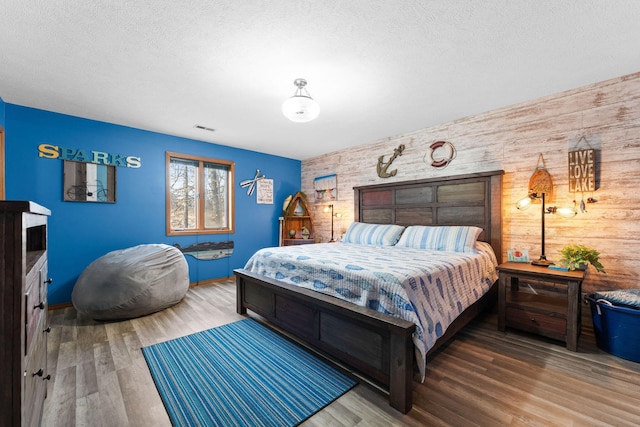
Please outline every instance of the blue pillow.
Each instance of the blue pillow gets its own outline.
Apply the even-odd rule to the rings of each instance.
[[[482,232],[482,228],[471,226],[408,226],[402,235],[396,246],[443,251],[464,252],[475,253],[476,249],[475,244],[478,237]]]
[[[398,240],[405,227],[392,224],[372,224],[356,222],[353,222],[349,227],[341,242],[348,243],[389,246],[393,246]]]

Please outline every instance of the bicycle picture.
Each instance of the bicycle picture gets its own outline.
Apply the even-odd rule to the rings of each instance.
[[[79,201],[86,201],[90,200],[95,201],[106,202],[113,201],[109,199],[109,190],[104,186],[100,180],[96,180],[96,184],[88,184],[86,181],[78,185],[73,185],[67,189],[66,196],[68,200]]]

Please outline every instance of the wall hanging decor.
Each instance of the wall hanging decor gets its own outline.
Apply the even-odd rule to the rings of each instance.
[[[314,198],[315,202],[320,202],[335,201],[337,198],[337,176],[338,175],[334,174],[318,177],[314,179]]]
[[[265,176],[264,175],[260,175],[260,171],[258,168],[253,179],[248,179],[240,182],[240,187],[245,188],[247,188],[247,195],[250,196],[252,195],[254,191],[256,186],[256,182],[261,180],[265,178]]]
[[[116,166],[89,163],[65,160],[63,170],[63,201],[116,203]]]
[[[569,192],[592,192],[596,190],[596,179],[595,150],[589,144],[583,135],[576,144],[576,149],[568,152],[569,178]],[[583,141],[587,148],[585,149],[577,149]]]
[[[575,148],[568,152],[568,171],[569,193],[581,193],[580,208],[581,212],[586,212],[585,198],[584,193],[592,193],[597,190],[596,152],[588,142],[584,135],[578,141]],[[597,201],[591,194],[586,198],[586,203],[594,203]],[[585,148],[580,150],[581,143]]]
[[[140,168],[142,164],[140,156],[128,156],[112,153],[91,150],[68,148],[45,143],[38,146],[38,156],[43,158],[65,160],[80,162],[131,168]]]
[[[394,149],[394,153],[386,163],[384,160],[384,155],[379,156],[377,166],[377,173],[380,178],[387,178],[395,176],[397,173],[397,168],[387,173],[387,170],[395,159],[400,156],[401,156],[405,148],[405,144],[399,144],[398,148]]]
[[[456,150],[452,143],[447,141],[436,141],[429,146],[429,152],[425,154],[423,161],[429,165],[436,168],[446,168],[456,156]]]
[[[529,193],[545,194],[546,201],[548,202],[553,200],[553,183],[550,175],[545,166],[542,154],[539,154],[537,165],[529,181]]]
[[[234,241],[224,241],[222,242],[201,242],[182,248],[177,242],[173,245],[185,255],[189,255],[200,260],[211,260],[228,257],[233,253],[234,245]]]
[[[256,184],[257,186],[257,204],[273,204],[273,180],[264,178],[265,179],[258,180]]]

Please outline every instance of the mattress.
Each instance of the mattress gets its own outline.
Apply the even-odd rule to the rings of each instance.
[[[349,302],[416,323],[416,331],[413,337],[419,369],[424,379],[427,352],[444,333],[457,316],[486,293],[498,277],[496,270],[497,262],[496,257],[490,245],[483,242],[476,242],[476,253],[438,251],[392,246],[378,246],[337,242],[306,245],[266,248],[258,251],[246,262],[245,269],[252,272],[339,298]]]

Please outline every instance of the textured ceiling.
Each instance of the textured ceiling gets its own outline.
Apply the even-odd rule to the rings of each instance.
[[[0,0],[0,96],[6,102],[277,155],[302,159],[377,140],[584,85],[640,71],[640,0],[343,0],[119,0]],[[308,123],[291,123],[281,114],[281,103],[295,92],[293,81],[299,77],[307,79],[309,92],[321,106],[320,118]],[[194,128],[196,124],[216,129],[213,133]]]

